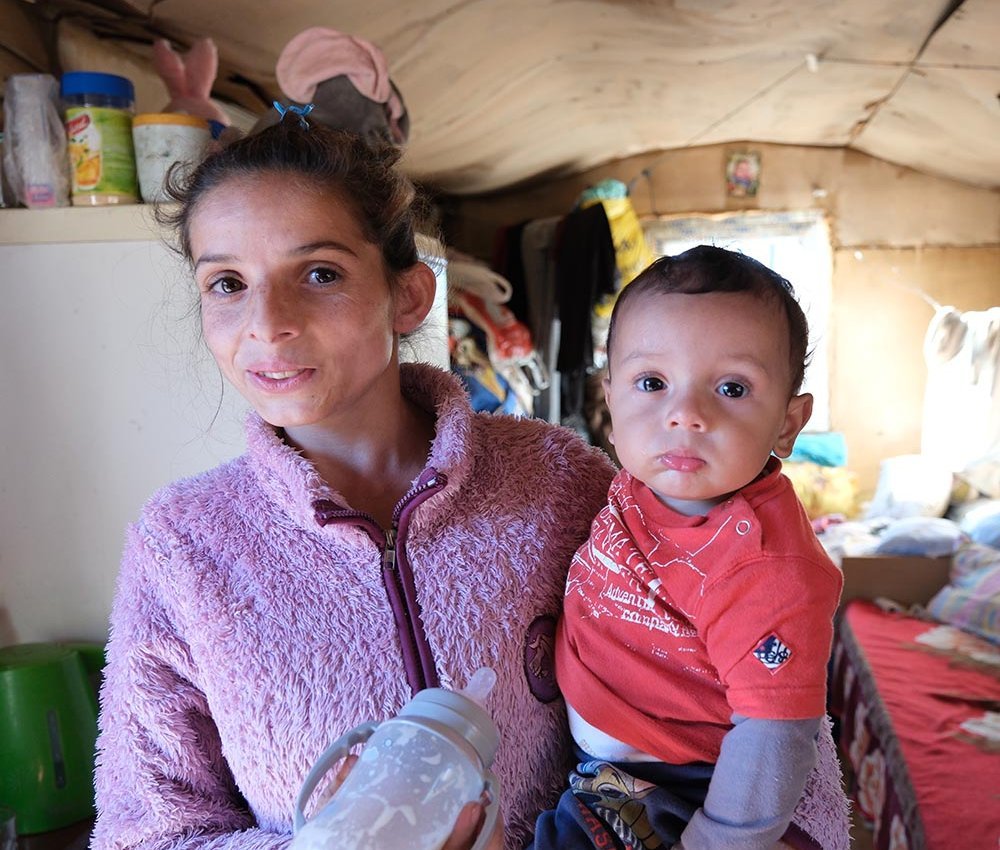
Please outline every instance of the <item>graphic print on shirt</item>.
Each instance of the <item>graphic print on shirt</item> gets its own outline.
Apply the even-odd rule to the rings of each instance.
[[[695,586],[695,598],[703,593],[708,574],[699,564],[708,564],[723,558],[733,539],[747,534],[749,523],[726,518],[704,544],[694,551],[686,551],[660,529],[651,527],[627,486],[617,481],[609,494],[609,502],[596,519],[589,540],[574,557],[567,582],[567,596],[574,593],[581,608],[590,618],[612,617],[619,622],[632,625],[633,648],[661,656],[671,647],[670,652],[693,654],[701,643],[691,617],[664,589],[663,582],[672,580],[680,570],[686,572],[684,584]],[[660,638],[649,637],[653,631],[662,634]]]

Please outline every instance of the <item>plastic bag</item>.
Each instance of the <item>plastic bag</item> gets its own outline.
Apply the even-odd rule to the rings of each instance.
[[[18,202],[30,208],[69,206],[69,177],[66,134],[59,112],[59,89],[55,78],[47,74],[14,74],[6,80],[4,98],[4,171]]]

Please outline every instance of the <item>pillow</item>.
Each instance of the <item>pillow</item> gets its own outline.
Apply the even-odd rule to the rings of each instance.
[[[952,520],[938,517],[909,517],[892,521],[881,534],[874,554],[883,555],[941,557],[952,555],[959,549],[960,545],[968,540],[958,524]]]
[[[1000,566],[1000,552],[997,548],[970,542],[962,546],[953,556],[949,572],[949,580],[953,583],[966,583],[969,576],[979,573],[983,570]]]
[[[856,474],[842,467],[829,467],[810,462],[797,462],[783,461],[781,470],[790,480],[794,490],[810,519],[833,515],[841,515],[845,517],[854,517],[857,512],[858,483]]]
[[[1000,550],[1000,499],[985,499],[972,503],[964,508],[958,521],[961,528],[974,542]]]
[[[882,460],[874,496],[865,513],[866,518],[888,517],[899,518],[914,516],[943,516],[949,503],[953,484],[953,475],[946,466],[923,455],[901,455]]]
[[[991,454],[972,462],[958,474],[964,480],[985,496],[1000,499],[1000,450],[995,450]]]
[[[970,543],[959,550],[953,557],[950,583],[937,592],[927,605],[928,612],[936,619],[977,635],[1000,645],[1000,550],[974,543]]]

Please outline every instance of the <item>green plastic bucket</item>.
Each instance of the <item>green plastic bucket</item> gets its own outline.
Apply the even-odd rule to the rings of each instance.
[[[104,663],[103,648],[93,643],[25,643],[0,648],[0,766],[0,803],[14,808],[18,835],[44,832],[67,826],[94,815],[93,781],[100,672]]]

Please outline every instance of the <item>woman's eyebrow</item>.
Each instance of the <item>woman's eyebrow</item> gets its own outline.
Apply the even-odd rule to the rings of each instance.
[[[294,249],[293,253],[306,255],[314,252],[318,250],[331,249],[347,253],[353,256],[357,256],[356,252],[345,244],[332,240],[322,240],[305,244]]]
[[[236,259],[235,255],[225,254],[206,254],[197,259],[194,265],[195,268],[206,263],[224,263],[231,262]]]
[[[331,249],[343,252],[356,257],[358,253],[345,244],[332,240],[322,240],[305,244],[294,248],[291,253],[298,255],[308,255],[319,250]],[[195,268],[206,263],[229,263],[237,260],[236,255],[228,254],[207,254],[200,257],[195,263]]]

